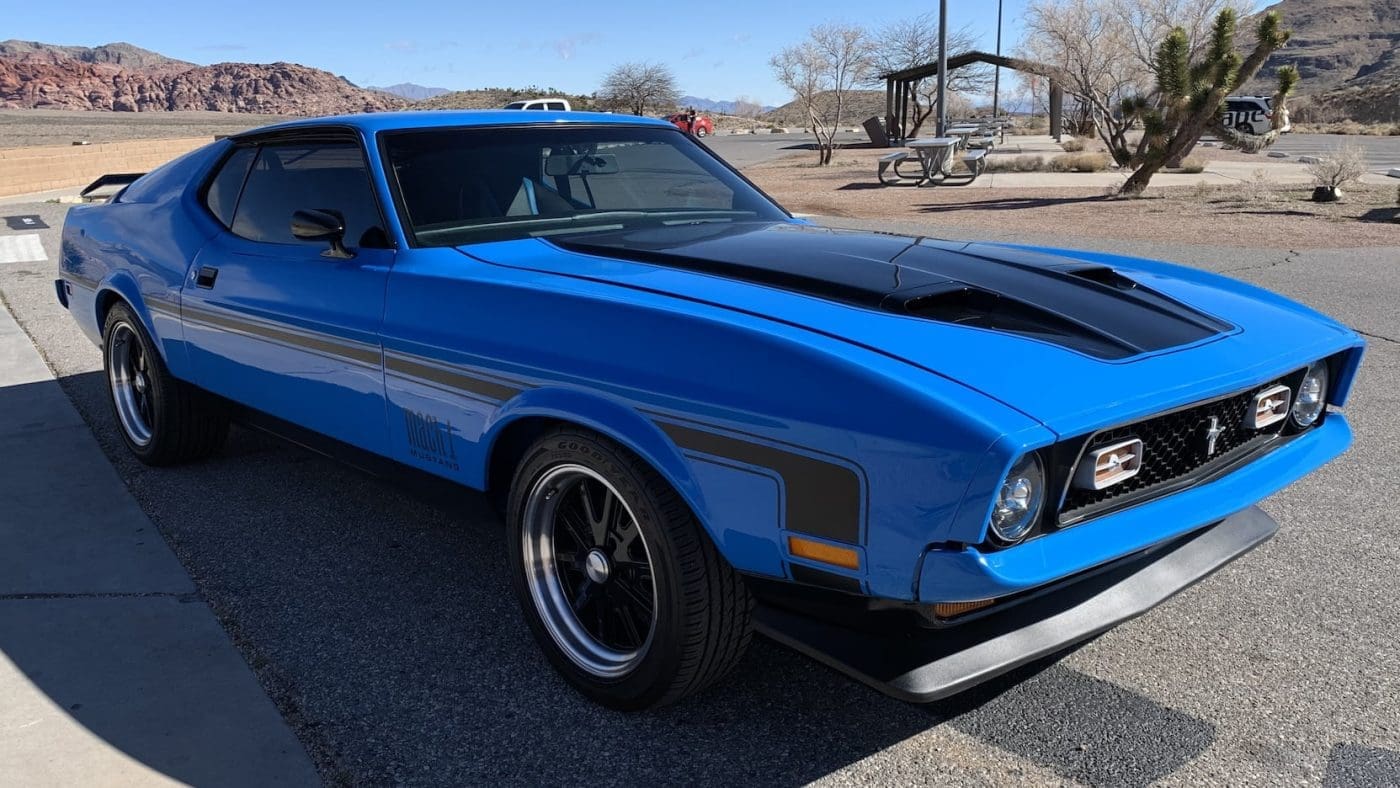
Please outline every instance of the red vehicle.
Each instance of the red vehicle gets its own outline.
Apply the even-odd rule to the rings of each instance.
[[[683,131],[692,133],[698,137],[705,137],[713,133],[713,122],[708,116],[696,115],[694,122],[694,129],[690,129],[691,123],[688,113],[683,112],[670,115],[667,119]]]

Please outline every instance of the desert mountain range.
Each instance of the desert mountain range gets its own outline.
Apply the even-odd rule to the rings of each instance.
[[[387,93],[363,89],[332,73],[296,64],[280,62],[269,64],[225,63],[201,66],[173,59],[123,42],[90,48],[61,46],[11,40],[0,43],[0,109],[46,108],[53,109],[131,111],[142,112],[192,110],[297,115],[317,115],[399,109],[410,102]]]
[[[501,106],[521,92],[499,89],[447,92],[404,84],[381,90],[360,87],[330,72],[286,62],[268,64],[224,63],[203,66],[174,59],[122,42],[93,47],[63,46],[12,40],[0,42],[0,109],[34,108],[125,111],[203,110],[298,115],[316,115],[418,107],[427,108]],[[1269,8],[1280,11],[1294,38],[1269,61],[1246,92],[1271,93],[1272,74],[1279,65],[1295,64],[1303,77],[1298,90],[1310,118],[1400,122],[1400,0],[1282,0]],[[871,91],[873,113],[883,111],[882,91]],[[587,107],[587,97],[577,96],[576,106]],[[782,115],[781,107],[769,115]]]
[[[1363,121],[1400,122],[1400,0],[1283,0],[1268,8],[1281,12],[1285,25],[1294,32],[1290,42],[1270,58],[1251,87],[1262,93],[1271,92],[1272,77],[1279,65],[1297,65],[1301,76],[1298,93],[1306,99],[1301,103],[1324,115]]]

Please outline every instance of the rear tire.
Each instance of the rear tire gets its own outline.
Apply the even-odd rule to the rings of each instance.
[[[696,136],[702,138],[706,137],[709,133],[706,128],[702,127],[697,127],[696,132],[695,131]]]
[[[125,303],[116,303],[107,313],[103,331],[103,355],[110,400],[119,431],[128,449],[143,463],[155,466],[172,465],[209,456],[221,448],[227,435],[229,422],[225,408],[209,394],[172,377],[139,320]]]
[[[526,619],[540,647],[557,670],[584,695],[605,706],[622,710],[637,710],[667,705],[711,686],[736,666],[751,640],[753,601],[742,579],[721,556],[679,495],[651,468],[626,449],[589,430],[562,426],[539,439],[522,457],[510,490],[507,541],[513,584]]]

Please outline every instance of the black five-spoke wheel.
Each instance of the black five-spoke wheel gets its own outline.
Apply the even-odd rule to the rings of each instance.
[[[533,597],[546,625],[565,653],[583,669],[599,677],[614,677],[626,672],[645,652],[655,626],[656,595],[646,542],[630,510],[610,483],[595,471],[578,464],[564,464],[553,467],[536,481],[526,505],[522,549],[530,566],[527,577]]]
[[[111,305],[104,319],[103,328],[104,363],[111,400],[121,435],[129,449],[143,462],[152,465],[168,465],[208,456],[221,446],[228,431],[228,414],[222,403],[206,393],[172,376],[139,318],[125,302]]]
[[[719,680],[738,662],[751,637],[752,600],[744,583],[715,548],[704,529],[671,485],[635,454],[591,430],[562,425],[538,437],[520,459],[509,494],[508,542],[514,586],[535,639],[561,674],[587,696],[616,709],[641,709],[667,704],[701,690]]]

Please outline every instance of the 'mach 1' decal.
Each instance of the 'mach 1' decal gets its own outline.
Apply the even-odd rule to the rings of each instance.
[[[450,421],[439,421],[435,416],[404,409],[404,421],[410,456],[418,459],[434,463],[453,470],[460,470],[452,438],[453,431]]]

